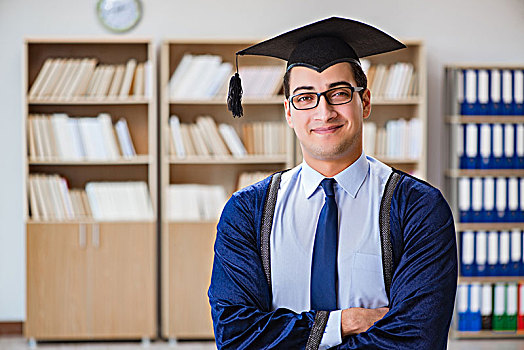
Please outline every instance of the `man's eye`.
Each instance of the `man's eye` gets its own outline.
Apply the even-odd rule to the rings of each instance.
[[[313,100],[313,97],[310,95],[302,95],[298,97],[297,101],[300,102],[309,102]]]

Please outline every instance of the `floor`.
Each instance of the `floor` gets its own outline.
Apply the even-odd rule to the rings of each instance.
[[[21,337],[4,337],[0,337],[0,350],[20,350],[24,349],[61,350],[149,350],[212,350],[216,349],[213,342],[179,342],[175,344],[171,344],[163,341],[156,341],[149,344],[143,344],[140,342],[133,343],[129,342],[108,342],[101,343],[97,342],[71,343],[45,343],[39,342],[36,347],[31,347],[25,339]],[[489,349],[504,350],[524,350],[524,341],[522,340],[450,340],[448,346],[448,350],[485,350]]]

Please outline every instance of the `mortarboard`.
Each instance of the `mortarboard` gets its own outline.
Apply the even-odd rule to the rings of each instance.
[[[348,19],[336,17],[332,17],[293,30],[282,34],[244,49],[236,53],[237,63],[237,71],[230,81],[228,97],[228,108],[236,118],[244,115],[241,103],[242,91],[240,77],[238,73],[238,55],[258,55],[279,58],[287,61],[287,71],[295,66],[304,66],[320,72],[337,63],[344,62],[353,62],[360,64],[359,58],[392,51],[406,47],[405,45],[382,31],[364,23]]]

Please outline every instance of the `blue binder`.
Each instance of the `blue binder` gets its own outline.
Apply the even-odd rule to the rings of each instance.
[[[476,275],[475,262],[475,236],[474,232],[470,231],[466,231],[461,233],[461,275],[470,277]]]
[[[475,233],[475,276],[487,276],[488,273],[487,268],[487,239],[488,239],[486,231],[479,231]]]
[[[524,107],[523,103],[524,97],[524,83],[523,70],[513,70],[513,88],[514,92],[513,105],[513,113],[511,114],[518,115],[524,115]]]
[[[494,231],[490,231],[488,234],[488,248],[487,271],[487,276],[499,276],[499,251],[498,247],[499,243],[499,236],[498,232]]]
[[[478,104],[478,86],[477,71],[470,69],[466,69],[468,70],[463,70],[464,82],[464,99],[461,106],[461,115],[476,115],[478,107],[477,102]]]
[[[502,115],[512,115],[514,111],[513,86],[513,71],[509,70],[503,70],[502,73]]]
[[[489,114],[494,115],[502,115],[502,93],[501,95],[502,78],[501,71],[497,69],[493,69],[489,71],[490,77],[490,100],[489,104],[490,108],[489,110]]]

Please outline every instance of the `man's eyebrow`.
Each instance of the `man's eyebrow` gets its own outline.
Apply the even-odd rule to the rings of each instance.
[[[330,84],[329,87],[329,88],[333,88],[339,86],[339,85],[352,86],[352,84],[346,81],[338,81],[340,82],[335,82]]]
[[[302,90],[314,90],[314,87],[312,86],[300,86],[298,87],[293,90],[293,94],[295,94],[297,91]]]

